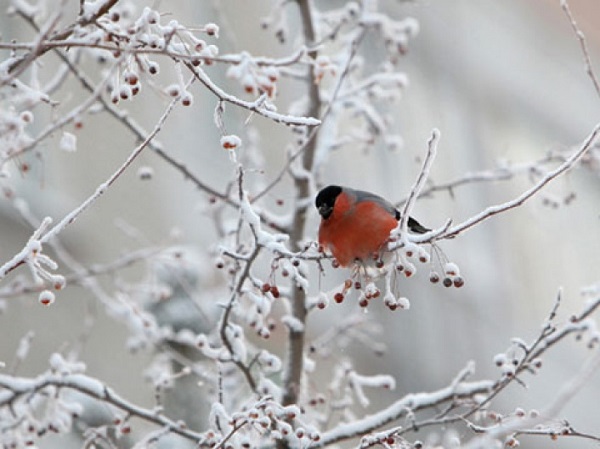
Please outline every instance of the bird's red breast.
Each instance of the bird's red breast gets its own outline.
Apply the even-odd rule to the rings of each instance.
[[[336,197],[333,211],[327,219],[322,219],[319,231],[319,244],[329,249],[337,261],[343,266],[347,266],[356,259],[366,260],[370,259],[379,252],[388,240],[391,232],[396,226],[398,222],[395,216],[379,202],[373,201],[358,201],[355,195],[350,194],[345,190]]]

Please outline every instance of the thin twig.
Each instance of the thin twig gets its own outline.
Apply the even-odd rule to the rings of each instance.
[[[119,0],[108,0],[97,7],[94,13],[88,16],[80,16],[77,22],[71,25],[63,31],[54,35],[52,39],[60,41],[67,39],[74,31],[80,27],[84,27],[95,22],[99,18],[108,12]],[[28,63],[38,58],[48,51],[52,49],[52,47],[42,45],[44,41],[40,41],[40,45],[13,62],[8,68],[8,72],[12,78],[16,77],[20,73],[27,67]],[[28,20],[33,21],[33,17],[26,15],[21,9],[17,9],[17,12],[24,17],[28,18]]]
[[[162,115],[159,119],[154,128],[138,146],[134,149],[130,155],[116,171],[103,183],[99,185],[93,194],[89,197],[78,207],[68,214],[58,223],[51,229],[40,239],[41,243],[45,243],[62,231],[67,226],[72,223],[90,206],[101,196],[105,193],[110,186],[120,177],[148,145],[148,144],[158,133],[161,129],[172,111],[179,100],[178,98],[173,98]]]
[[[221,101],[225,101],[253,112],[279,123],[289,125],[315,127],[321,124],[321,121],[312,117],[301,117],[283,114],[271,110],[261,106],[261,101],[250,102],[243,100],[233,95],[229,94],[216,85],[204,71],[200,67],[196,67],[190,62],[184,62],[187,68],[191,71],[198,81],[204,85],[209,90]]]
[[[429,173],[437,152],[437,146],[440,136],[439,130],[434,129],[430,138],[428,141],[428,150],[423,163],[422,167],[416,180],[410,191],[408,198],[404,205],[401,215],[400,223],[398,227],[402,235],[406,235],[407,231],[409,216],[415,201],[419,195],[427,180]]]
[[[253,197],[253,201],[256,201],[272,190],[275,186],[279,184],[285,175],[289,170],[292,163],[310,147],[314,145],[313,141],[317,138],[318,133],[325,123],[330,115],[333,107],[337,101],[342,85],[346,81],[351,65],[358,51],[360,45],[366,34],[366,29],[362,25],[356,37],[351,42],[350,52],[341,72],[338,78],[332,94],[323,111],[320,116],[321,126],[312,128],[303,142],[288,158],[286,162],[279,172],[267,186],[260,192]]]
[[[159,413],[155,410],[149,410],[138,406],[124,399],[110,388],[92,377],[83,374],[55,375],[50,374],[39,376],[32,379],[14,377],[0,373],[0,385],[5,391],[0,402],[0,408],[13,403],[19,396],[28,395],[51,386],[59,388],[66,388],[78,391],[88,396],[114,406],[130,415],[160,426],[168,427],[170,431],[196,443],[203,440],[203,435],[189,429]]]
[[[446,232],[441,234],[438,238],[450,238],[455,236],[491,217],[498,214],[520,206],[536,194],[549,183],[573,167],[586,153],[591,148],[596,141],[600,132],[600,123],[595,126],[593,130],[580,147],[557,168],[548,172],[533,186],[514,199],[505,203],[488,207],[480,213],[468,219],[457,225],[450,227]],[[415,242],[427,242],[430,236],[424,235],[422,239],[415,237]]]
[[[599,97],[600,97],[600,83],[595,74],[592,64],[590,54],[584,34],[577,24],[576,20],[572,14],[567,0],[560,0],[561,7],[565,13],[578,40],[583,54],[587,75],[589,76]]]

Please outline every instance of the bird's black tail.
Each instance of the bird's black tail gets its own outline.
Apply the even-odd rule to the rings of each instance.
[[[430,231],[432,229],[429,229],[423,226],[417,221],[411,217],[410,218],[409,216],[407,225],[409,230],[415,233],[423,234]]]

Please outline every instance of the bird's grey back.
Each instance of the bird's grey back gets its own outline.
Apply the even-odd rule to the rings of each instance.
[[[395,216],[398,220],[400,215],[398,210],[388,201],[383,198],[382,197],[372,193],[360,190],[357,190],[346,187],[348,194],[354,196],[357,202],[367,201],[371,201],[379,205],[389,212],[390,214]]]

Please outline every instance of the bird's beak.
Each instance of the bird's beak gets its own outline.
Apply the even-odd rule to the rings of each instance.
[[[327,219],[332,213],[333,212],[333,208],[325,204],[322,204],[318,209],[319,214],[321,215],[323,219]]]

